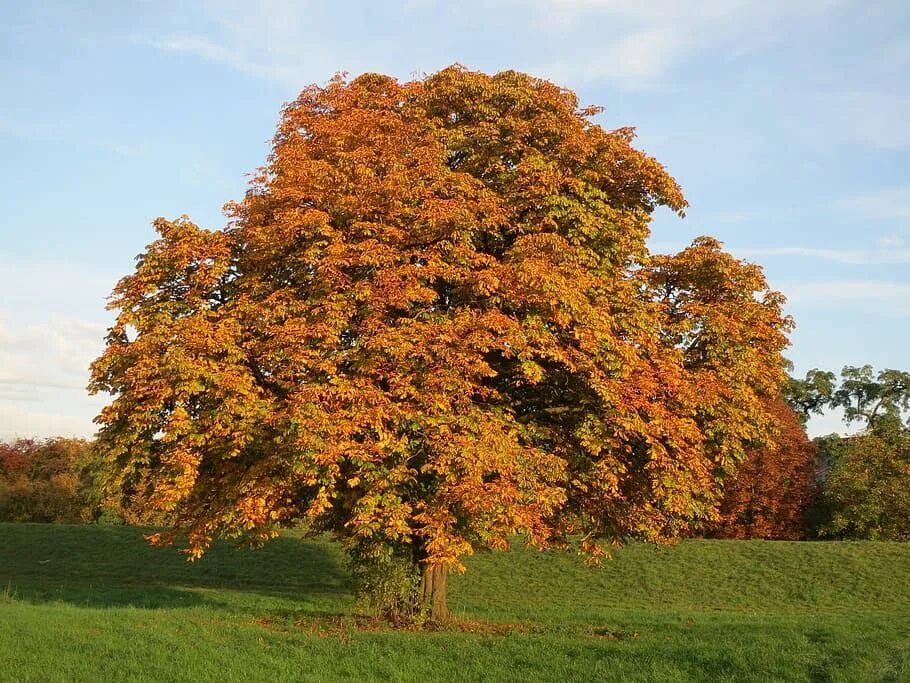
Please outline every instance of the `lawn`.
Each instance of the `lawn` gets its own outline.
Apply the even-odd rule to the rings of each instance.
[[[817,543],[686,541],[672,548],[630,544],[600,569],[587,568],[572,554],[518,550],[469,557],[467,573],[450,581],[450,608],[472,628],[439,632],[403,632],[363,625],[342,556],[333,543],[285,534],[260,550],[238,550],[224,543],[193,565],[171,550],[147,547],[139,530],[128,527],[0,524],[0,681],[236,681],[345,680],[690,681],[910,681],[910,544],[875,542]]]

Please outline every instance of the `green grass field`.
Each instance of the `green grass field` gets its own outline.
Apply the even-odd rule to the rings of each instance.
[[[330,541],[304,541],[288,533],[258,552],[219,545],[199,563],[189,564],[172,550],[147,547],[136,528],[0,524],[0,681],[235,681],[348,680],[667,681],[690,680],[910,681],[910,544],[688,541],[674,547],[628,546],[600,569],[588,569],[573,555],[520,550],[469,557],[469,573],[450,582],[450,607],[459,619],[480,624],[468,631],[408,632],[359,627],[343,557]]]

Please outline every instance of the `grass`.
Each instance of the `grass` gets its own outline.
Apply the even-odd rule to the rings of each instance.
[[[459,619],[487,625],[469,631],[417,632],[356,628],[356,607],[342,555],[331,542],[284,535],[261,550],[237,550],[223,543],[198,563],[190,564],[172,550],[147,547],[139,530],[125,527],[0,524],[0,681],[364,681],[506,680],[511,681],[910,681],[910,544],[874,542],[802,543],[690,541],[666,548],[632,544],[599,569],[588,569],[573,555],[518,550],[470,557],[468,573],[450,581],[450,606]]]

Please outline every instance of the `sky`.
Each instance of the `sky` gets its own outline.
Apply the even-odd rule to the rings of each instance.
[[[100,352],[114,313],[105,310],[105,298],[153,236],[152,219],[186,214],[209,229],[223,227],[222,205],[243,195],[250,174],[264,163],[281,107],[309,83],[325,83],[335,72],[382,72],[407,80],[457,62],[487,72],[518,68],[576,91],[584,104],[605,106],[597,121],[605,127],[636,126],[639,147],[657,158],[680,182],[691,205],[684,220],[666,212],[656,214],[651,244],[654,251],[676,251],[702,233],[717,236],[734,255],[762,264],[772,285],[784,292],[797,325],[788,354],[800,375],[814,366],[838,371],[847,364],[910,369],[910,8],[906,0],[505,0],[321,2],[268,0],[232,2],[111,1],[52,2],[0,0],[0,436],[90,436],[105,397],[87,395],[88,365]],[[812,421],[811,434],[844,430],[835,414]]]

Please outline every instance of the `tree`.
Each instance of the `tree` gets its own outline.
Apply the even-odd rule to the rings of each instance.
[[[830,466],[826,478],[823,503],[828,517],[821,530],[823,536],[906,541],[910,539],[910,438],[906,430],[893,430],[889,432],[874,431],[859,435],[827,441],[825,445]]]
[[[785,377],[781,352],[787,343],[784,335],[793,322],[780,314],[785,299],[780,293],[770,290],[759,266],[739,261],[723,251],[721,242],[709,237],[699,237],[690,247],[675,255],[653,257],[649,285],[661,305],[660,336],[664,345],[682,352],[680,360],[689,382],[693,382],[699,394],[695,404],[696,420],[704,441],[703,446],[711,451],[711,458],[720,469],[741,459],[743,445],[765,444],[767,434],[775,429],[774,411],[769,409],[768,400],[779,395]]]
[[[817,440],[820,467],[823,475],[823,488],[815,514],[818,532],[820,536],[904,540],[910,538],[910,459],[910,432],[905,417],[910,406],[910,373],[892,369],[886,369],[876,373],[870,365],[859,367],[847,366],[842,370],[840,386],[829,393],[828,405],[844,409],[844,421],[862,423],[862,432],[845,438],[833,435]]]
[[[816,446],[809,440],[798,414],[780,397],[770,402],[769,411],[774,417],[776,428],[773,440],[766,446],[753,449],[724,482],[724,497],[720,508],[721,516],[719,523],[712,529],[715,535],[728,538],[800,539],[805,533],[804,514],[816,497]]]
[[[864,421],[868,430],[874,431],[881,426],[889,425],[893,427],[902,425],[904,415],[910,407],[910,373],[892,369],[886,369],[875,375],[873,369],[869,364],[862,367],[848,366],[843,369],[840,387],[832,394],[831,405],[844,408],[844,418],[846,422]]]
[[[173,542],[183,532],[193,558],[218,534],[265,541],[283,524],[333,532],[345,542],[364,585],[392,617],[422,609],[445,619],[445,576],[473,549],[505,547],[515,533],[535,547],[566,545],[569,534],[582,534],[581,547],[596,559],[602,540],[670,538],[715,513],[722,470],[763,434],[769,419],[763,403],[783,382],[780,356],[789,324],[758,268],[732,259],[708,238],[679,255],[651,259],[646,246],[651,213],[660,205],[682,214],[686,203],[677,184],[655,160],[632,147],[632,129],[602,130],[570,91],[511,70],[490,76],[454,67],[406,84],[376,73],[307,88],[284,109],[267,166],[256,175],[244,200],[228,206],[229,224],[224,230],[204,231],[186,219],[155,221],[159,235],[116,288],[110,305],[119,311],[104,353],[94,364],[91,390],[110,392],[114,399],[99,415],[99,439],[108,460],[109,487],[127,507],[169,523],[157,542]],[[402,576],[397,588],[385,591],[390,576]]]
[[[99,507],[100,495],[95,456],[90,443],[79,439],[55,438],[40,441],[21,439],[6,443],[0,441],[0,521],[31,522],[94,522],[101,512]]]
[[[796,413],[805,426],[812,414],[820,415],[830,405],[833,398],[837,381],[834,373],[820,370],[816,368],[807,372],[805,379],[801,380],[794,377],[789,377],[783,391],[783,397],[788,404]]]

